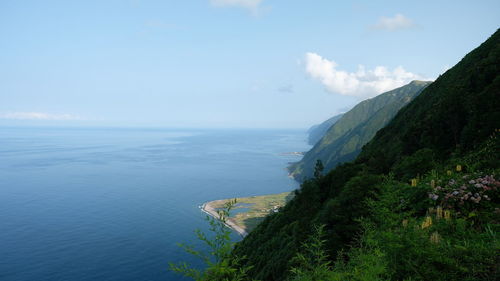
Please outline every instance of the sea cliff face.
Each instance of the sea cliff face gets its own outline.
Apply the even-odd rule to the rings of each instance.
[[[323,137],[330,128],[332,126],[341,118],[343,114],[338,114],[319,124],[312,126],[308,131],[308,142],[310,145],[314,145],[323,138]]]
[[[302,181],[306,178],[312,178],[314,171],[314,167],[317,160],[321,160],[325,168],[325,172],[329,171],[341,163],[347,162],[352,160],[360,153],[361,149],[367,142],[371,140],[377,131],[385,126],[396,114],[399,110],[410,102],[424,89],[432,82],[424,81],[412,81],[411,83],[362,102],[343,115],[329,128],[321,139],[315,144],[313,148],[304,155],[303,159],[296,163],[292,164],[289,168],[290,175],[297,180]]]

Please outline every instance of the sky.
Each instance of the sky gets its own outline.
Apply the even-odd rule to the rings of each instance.
[[[463,56],[482,43],[500,27],[500,1],[347,1],[239,0],[160,0],[36,1],[0,0],[0,126],[35,125],[74,126],[136,126],[186,128],[306,128],[347,110],[361,101],[415,80],[432,80],[460,61]]]

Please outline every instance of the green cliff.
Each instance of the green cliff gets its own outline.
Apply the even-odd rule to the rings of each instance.
[[[424,89],[432,82],[420,81],[413,81],[409,84],[364,101],[360,103],[339,118],[327,131],[324,135],[314,146],[311,150],[306,153],[301,161],[293,164],[289,167],[290,174],[296,179],[300,181],[313,176],[314,166],[317,160],[321,160],[327,172],[341,163],[353,160],[359,153],[362,147],[374,136],[377,131],[385,126],[403,106],[407,104],[412,100]]]
[[[314,145],[324,136],[331,126],[335,124],[342,116],[344,114],[338,114],[319,124],[312,126],[308,131],[308,142],[310,145]]]

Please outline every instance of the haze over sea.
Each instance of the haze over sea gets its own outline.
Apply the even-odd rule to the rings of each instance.
[[[0,281],[45,280],[186,280],[168,271],[168,262],[186,261],[201,265],[175,244],[179,242],[200,246],[193,231],[198,228],[207,232],[205,216],[198,207],[204,202],[217,199],[277,193],[295,189],[299,185],[287,176],[286,166],[288,162],[297,161],[299,157],[282,153],[308,150],[304,131],[294,130],[199,130],[95,128],[0,128]]]

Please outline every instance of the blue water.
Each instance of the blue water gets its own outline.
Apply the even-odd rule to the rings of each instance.
[[[307,150],[304,132],[285,130],[195,130],[132,129],[0,128],[0,281],[43,280],[187,280],[168,271],[168,262],[186,261],[200,267],[201,263],[175,245],[180,242],[201,247],[201,243],[195,239],[194,230],[198,228],[204,231],[208,229],[204,214],[198,208],[203,202],[223,198],[250,196],[289,191],[298,187],[297,183],[287,177],[286,166],[288,162],[297,161],[297,156],[281,154],[286,152]]]

